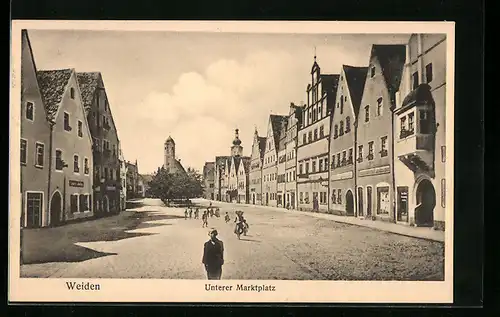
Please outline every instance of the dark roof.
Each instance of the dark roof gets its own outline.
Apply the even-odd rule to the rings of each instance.
[[[180,171],[186,173],[186,171],[182,165],[180,161],[176,160],[175,161],[175,167]]]
[[[241,157],[237,156],[234,157],[235,166],[235,170],[237,173],[240,165]]]
[[[218,166],[219,166],[226,162],[229,157],[230,159],[230,156],[216,156],[215,165]]]
[[[416,89],[412,91],[407,95],[403,101],[402,106],[402,108],[404,108],[411,105],[415,103],[422,104],[433,104],[434,100],[432,95],[431,88],[428,84],[420,84]]]
[[[279,115],[270,115],[270,117],[273,133],[274,139],[274,143],[276,147],[279,145],[280,133],[282,121],[283,121],[287,120],[287,116]]]
[[[355,113],[353,114],[357,117],[359,110],[361,102],[367,75],[368,67],[356,67],[347,65],[343,65],[343,69],[345,74],[347,85],[350,93],[350,97]]]
[[[242,157],[243,167],[244,165],[245,171],[246,172],[248,173],[250,170],[251,158],[249,157]]]
[[[203,174],[206,175],[208,173],[213,173],[215,166],[215,162],[205,162],[205,164],[203,168]]]
[[[322,83],[322,93],[327,92],[336,92],[338,85],[340,75],[336,74],[322,74],[320,76]]]
[[[43,98],[45,102],[45,105],[49,119],[54,119],[55,115],[57,112],[64,92],[70,78],[74,69],[62,69],[60,70],[51,70],[37,71],[37,78]]]
[[[406,55],[406,45],[372,45],[372,55],[377,57],[378,60],[382,69],[382,72],[390,94],[392,99],[396,91],[398,91],[400,84],[405,61]]]
[[[91,107],[94,95],[94,94],[100,83],[100,79],[101,75],[100,72],[77,72],[77,78],[84,106],[86,109]]]
[[[259,148],[261,159],[263,159],[265,151],[266,143],[267,138],[265,137],[258,137],[259,147]]]

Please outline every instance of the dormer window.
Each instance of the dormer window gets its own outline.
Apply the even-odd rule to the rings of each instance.
[[[379,99],[378,97],[377,104],[377,116],[382,116],[383,112],[383,102],[382,102],[383,100],[381,96]]]
[[[27,102],[26,104],[25,115],[27,120],[33,121],[34,119],[34,104],[31,102]]]
[[[70,95],[71,99],[75,99],[75,90],[72,86],[70,89]]]
[[[372,79],[375,75],[375,66],[371,66],[370,69],[370,76]]]

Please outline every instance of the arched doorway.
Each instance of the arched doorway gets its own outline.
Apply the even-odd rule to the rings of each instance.
[[[57,190],[53,195],[51,199],[50,208],[50,217],[51,225],[54,226],[60,224],[62,205],[62,199],[61,195]]]
[[[354,214],[354,202],[353,195],[351,190],[348,190],[346,194],[346,214],[349,216],[353,216]]]
[[[433,219],[434,209],[436,202],[436,194],[434,188],[432,184],[428,179],[423,179],[418,185],[416,193],[416,202],[417,206],[415,209],[415,223],[419,226],[433,226]]]
[[[102,210],[104,213],[108,213],[109,211],[109,200],[108,196],[104,196],[104,198],[102,202],[103,206],[102,205]]]
[[[363,189],[362,187],[358,187],[358,194],[357,198],[358,206],[358,215],[359,217],[363,217],[364,216],[364,212],[363,199],[364,198]]]

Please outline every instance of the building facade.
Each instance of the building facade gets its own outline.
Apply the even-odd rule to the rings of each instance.
[[[288,120],[281,121],[281,126],[279,129],[279,140],[277,144],[277,198],[277,206],[285,208],[287,203],[286,198],[286,151],[286,140],[287,135],[286,134],[287,130]]]
[[[329,189],[330,193],[329,210],[333,214],[352,216],[356,214],[355,194],[356,184],[356,159],[356,135],[357,119],[368,68],[343,65],[341,71],[337,92],[336,101],[331,118],[332,120],[330,134],[330,171],[329,178],[330,184]]]
[[[214,187],[215,189],[215,162],[206,162],[203,169],[203,176],[204,194],[203,194],[205,199],[210,200],[214,200],[215,198]]]
[[[286,132],[285,151],[286,156],[285,167],[285,192],[284,196],[285,206],[288,209],[296,209],[298,196],[296,192],[297,185],[296,180],[296,158],[297,136],[298,128],[301,123],[302,117],[302,107],[292,104],[291,103]]]
[[[277,194],[277,180],[278,172],[277,168],[278,158],[278,149],[281,129],[283,123],[287,120],[286,116],[276,115],[270,115],[268,124],[266,142],[264,155],[262,169],[262,193],[263,205],[270,206],[277,206],[278,199]]]
[[[97,72],[85,72],[83,73],[77,73],[77,77],[85,108],[88,114],[87,119],[92,136],[93,141],[94,181],[94,202],[93,206],[96,214],[118,213],[121,209],[121,178],[119,153],[120,145],[117,131],[114,121],[101,73]]]
[[[339,75],[328,75],[322,74],[315,57],[311,72],[311,82],[307,87],[307,103],[304,109],[302,121],[298,131],[297,160],[298,169],[297,180],[297,189],[299,196],[298,206],[299,210],[303,210],[328,212],[328,195],[329,157],[330,153],[329,146],[329,136],[331,119],[330,117],[335,100]]]
[[[447,158],[446,137],[446,35],[412,34],[406,47],[406,62],[404,67],[403,78],[398,92],[394,120],[394,156],[396,179],[396,222],[420,226],[432,226],[436,229],[445,230],[446,184],[445,163]]]
[[[49,185],[49,175],[52,171],[50,155],[51,126],[48,119],[37,77],[37,71],[27,31],[22,30],[21,80],[21,109],[20,128],[21,132],[20,149],[20,173],[21,208],[21,227],[33,228],[51,225],[51,221],[49,212],[50,208]],[[57,208],[62,209],[62,201]],[[54,208],[57,205],[54,200]]]
[[[359,216],[385,221],[395,221],[394,193],[395,181],[392,146],[393,142],[393,115],[392,110],[395,106],[395,94],[399,87],[405,59],[405,45],[372,45],[367,75],[357,122],[357,131],[356,176],[357,184],[355,200],[357,204],[357,212]]]
[[[121,184],[120,189],[120,210],[124,211],[125,209],[126,211],[127,191],[127,167],[125,159],[121,147],[119,149],[120,175],[120,180]]]
[[[137,160],[133,163],[128,161],[125,162],[127,172],[126,177],[126,182],[127,188],[126,195],[127,199],[130,199],[139,198],[138,191],[139,180],[139,176]]]
[[[222,201],[226,202],[229,201],[227,192],[229,183],[229,173],[231,161],[231,156],[216,156],[215,160],[214,183],[214,193],[216,201]]]
[[[92,138],[87,121],[87,115],[81,95],[77,79],[77,75],[74,69],[62,69],[60,70],[51,70],[37,71],[37,76],[45,103],[46,110],[50,121],[54,122],[49,148],[49,155],[51,174],[49,181],[50,187],[50,214],[51,224],[55,225],[71,220],[93,216],[92,202],[93,174]]]
[[[263,205],[262,194],[262,167],[265,149],[265,146],[267,138],[259,136],[257,129],[255,129],[250,162],[249,184],[250,192],[250,203],[256,205]]]

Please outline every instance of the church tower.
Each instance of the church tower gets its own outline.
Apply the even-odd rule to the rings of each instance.
[[[235,132],[235,138],[232,143],[233,143],[233,146],[231,148],[231,155],[234,156],[242,156],[243,151],[243,147],[241,145],[241,141],[239,138],[239,129],[236,129]]]
[[[169,136],[164,145],[164,167],[167,171],[168,172],[173,172],[173,169],[175,169],[175,163],[174,163],[176,158],[175,153],[175,143],[173,139]]]

